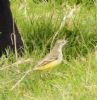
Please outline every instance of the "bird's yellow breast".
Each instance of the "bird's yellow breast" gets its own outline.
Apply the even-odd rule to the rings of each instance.
[[[50,68],[52,68],[60,64],[62,62],[60,60],[57,60],[53,61],[45,65],[41,66],[35,68],[34,70],[46,70]]]

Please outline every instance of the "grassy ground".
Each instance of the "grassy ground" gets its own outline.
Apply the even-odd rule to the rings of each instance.
[[[7,50],[8,58],[7,58],[3,55],[0,59],[0,100],[97,100],[97,60],[95,50],[95,48],[97,44],[97,12],[96,1],[88,0],[52,0],[49,2],[43,2],[43,0],[37,1],[39,0],[30,0],[26,2],[26,0],[20,0],[22,1],[16,0],[11,0],[11,6],[13,14],[15,18],[23,40],[25,47],[25,52],[24,56],[17,59],[16,58],[11,52]],[[57,31],[63,18],[63,17],[67,10],[77,3],[79,3],[80,7],[80,11],[76,14],[71,24],[65,26],[57,37],[56,40],[66,35],[68,38],[68,44],[64,47],[63,52],[64,56],[64,60],[66,60],[66,63],[62,63],[62,64],[46,72],[32,72],[27,75],[22,82],[19,83],[17,87],[12,90],[12,88],[21,78],[29,68],[35,67],[33,66],[48,53],[50,49],[51,42],[55,32]]]

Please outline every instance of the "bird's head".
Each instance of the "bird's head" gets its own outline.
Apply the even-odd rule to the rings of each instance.
[[[53,51],[55,52],[56,50],[60,52],[61,52],[63,47],[67,42],[67,40],[65,39],[61,39],[57,40],[52,50]]]
[[[61,46],[62,48],[67,42],[67,40],[63,39],[59,39],[61,40],[57,40],[56,43],[56,44]]]

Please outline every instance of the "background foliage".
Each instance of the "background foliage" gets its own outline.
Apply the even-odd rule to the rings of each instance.
[[[95,48],[97,44],[97,1],[95,0],[11,0],[11,7],[13,14],[14,17],[19,29],[23,40],[25,48],[25,52],[24,56],[17,59],[16,58],[10,50],[7,50],[8,58],[4,55],[0,58],[0,66],[1,64],[0,71],[0,100],[55,100],[96,100],[97,98],[97,89],[96,91],[97,85],[97,64],[96,53]],[[80,10],[75,16],[71,24],[66,25],[57,37],[54,42],[58,39],[63,38],[66,34],[66,39],[68,40],[68,44],[63,48],[64,59],[66,63],[62,63],[62,64],[47,72],[33,72],[31,73],[27,76],[25,78],[15,89],[11,90],[12,86],[24,75],[25,71],[29,69],[29,68],[33,68],[36,63],[37,62],[49,52],[52,39],[55,33],[58,29],[62,20],[64,15],[68,9],[72,8],[75,4],[80,6]],[[24,60],[27,59],[26,61]],[[29,60],[30,62],[27,61]]]

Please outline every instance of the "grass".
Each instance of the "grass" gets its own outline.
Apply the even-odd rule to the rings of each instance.
[[[4,54],[0,59],[0,100],[96,100],[97,98],[97,60],[95,52],[95,47],[97,44],[97,37],[96,33],[97,29],[96,30],[97,24],[97,17],[96,13],[97,13],[96,1],[88,0],[81,0],[80,2],[77,0],[64,0],[60,0],[52,1],[46,2],[35,0],[30,0],[26,2],[22,0],[21,1],[15,0],[17,1],[11,0],[11,5],[12,11],[19,29],[24,43],[25,49],[25,53],[23,57],[19,57],[17,61],[16,62],[15,55],[7,49],[8,59]],[[29,68],[33,68],[36,63],[40,60],[49,52],[52,39],[55,33],[59,27],[64,15],[68,9],[78,2],[80,3],[80,10],[75,16],[71,24],[69,24],[65,26],[64,27],[60,33],[56,38],[56,40],[66,35],[68,39],[68,44],[64,47],[63,51],[64,59],[67,62],[57,66],[51,70],[44,72],[39,71],[33,72],[33,71],[27,75],[17,87],[12,90],[11,89],[16,83],[17,81],[21,79],[21,78]]]

